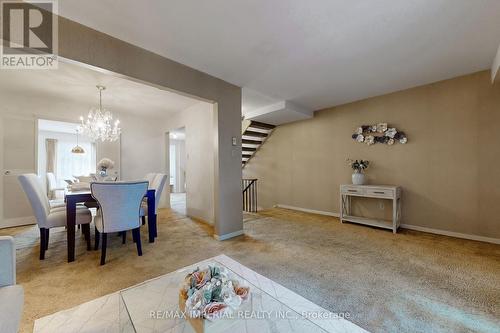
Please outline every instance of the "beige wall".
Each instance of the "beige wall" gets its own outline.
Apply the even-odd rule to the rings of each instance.
[[[232,146],[233,136],[241,143],[241,88],[148,51],[59,16],[59,55],[64,58],[94,66],[163,88],[170,89],[204,99],[216,103],[215,121],[215,180],[214,184],[215,190],[214,206],[215,212],[215,237],[227,238],[242,233],[243,225],[242,219],[241,166],[241,145]]]
[[[201,219],[212,224],[214,223],[214,178],[215,156],[214,143],[215,139],[214,122],[214,114],[213,105],[205,102],[201,102],[178,113],[167,121],[168,126],[168,130],[174,130],[185,126],[186,136],[185,142],[186,160],[186,209],[187,215],[193,217]]]
[[[365,100],[316,112],[314,119],[279,126],[244,170],[244,177],[255,177],[259,179],[259,204],[266,208],[278,204],[331,212],[339,212],[339,184],[350,183],[351,170],[346,165],[346,158],[371,160],[372,164],[367,173],[370,184],[392,184],[403,186],[403,223],[417,226],[495,238],[500,237],[500,84],[491,85],[490,72],[485,71],[470,75]],[[370,147],[353,141],[351,135],[357,126],[385,121],[408,134],[409,144],[389,146],[378,144]]]

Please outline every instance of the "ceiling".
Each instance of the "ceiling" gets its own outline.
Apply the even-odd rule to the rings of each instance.
[[[122,78],[74,64],[59,62],[59,68],[55,70],[3,70],[0,76],[0,92],[8,94],[21,93],[25,96],[57,99],[62,102],[67,102],[82,105],[88,105],[89,109],[99,104],[97,84],[107,86],[103,93],[103,107],[115,111],[143,116],[162,117],[185,109],[199,102],[198,100]]]
[[[262,100],[262,95],[291,102],[314,110],[420,85],[490,68],[500,41],[500,0],[318,0],[312,1],[296,0],[280,1],[258,0],[213,0],[209,1],[187,0],[164,1],[160,0],[141,1],[131,0],[66,0],[59,2],[59,14],[83,24],[243,87],[243,107],[248,108]],[[246,88],[261,94],[247,93]]]

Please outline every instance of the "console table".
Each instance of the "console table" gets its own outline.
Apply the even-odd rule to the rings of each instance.
[[[397,186],[362,185],[340,185],[340,220],[343,224],[344,221],[368,225],[382,228],[389,229],[396,233],[401,221],[401,187]],[[351,197],[363,197],[390,200],[392,201],[392,220],[384,220],[353,216],[351,209]]]

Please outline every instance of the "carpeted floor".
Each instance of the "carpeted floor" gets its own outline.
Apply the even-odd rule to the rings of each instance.
[[[38,260],[38,231],[35,226],[0,230],[0,234],[14,234],[17,243],[18,281],[25,289],[25,308],[21,332],[31,332],[34,319],[65,309],[201,260],[223,253],[333,312],[349,312],[353,322],[372,332],[500,332],[500,246],[404,230],[394,236],[391,232],[357,225],[340,224],[338,219],[280,209],[273,209],[245,216],[245,236],[222,242],[214,241],[210,227],[169,210],[160,212],[159,235],[156,244],[147,244],[146,239],[147,230],[143,229],[143,256],[138,258],[130,235],[126,245],[121,245],[120,237],[113,237],[109,246],[106,266],[99,266],[99,251],[86,252],[82,236],[77,234],[77,260],[69,265],[66,261],[65,229],[53,231],[45,262]]]

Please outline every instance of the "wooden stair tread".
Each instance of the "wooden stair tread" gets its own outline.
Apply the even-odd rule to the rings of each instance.
[[[266,133],[258,132],[246,130],[243,135],[244,136],[262,137],[266,137],[269,135]]]
[[[269,124],[256,121],[251,121],[250,125],[248,126],[250,127],[267,130],[271,130],[275,128],[277,126]]]
[[[253,151],[253,152],[257,150],[257,148],[249,147],[242,147],[242,151]]]
[[[259,145],[263,142],[258,140],[242,139],[242,140],[242,144],[250,144]]]

